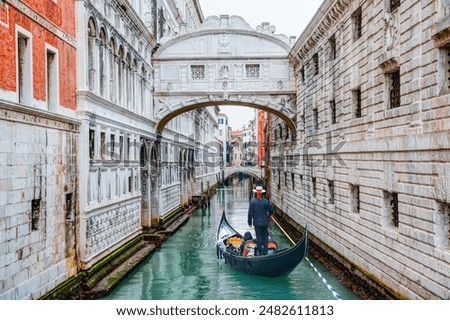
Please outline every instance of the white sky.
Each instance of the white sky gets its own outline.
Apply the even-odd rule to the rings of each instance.
[[[234,15],[238,15],[245,19],[248,24],[254,29],[263,22],[267,22],[276,27],[275,34],[284,34],[287,36],[295,36],[298,38],[304,29],[308,24],[324,0],[239,0],[200,0],[201,7],[205,18],[212,15],[219,15],[223,14]],[[241,129],[254,115],[254,109],[242,107],[220,106],[221,110],[229,117],[229,123],[233,130]]]

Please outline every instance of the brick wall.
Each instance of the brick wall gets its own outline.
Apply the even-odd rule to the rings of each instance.
[[[59,105],[74,110],[76,106],[75,94],[76,74],[76,52],[74,39],[75,35],[75,24],[74,1],[60,1],[56,3],[52,1],[27,1],[11,0],[0,6],[1,13],[0,24],[0,56],[2,63],[0,70],[0,87],[1,99],[17,102],[17,46],[16,31],[18,26],[31,34],[32,56],[33,100],[30,106],[44,106],[47,99],[46,50],[46,44],[58,49],[58,66],[60,71],[59,82]]]

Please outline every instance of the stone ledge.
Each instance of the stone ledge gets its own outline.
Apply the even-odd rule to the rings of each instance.
[[[83,293],[83,299],[96,299],[104,296],[112,291],[118,284],[148,256],[158,247],[156,244],[148,244],[138,251],[129,259],[115,269],[107,276],[100,281],[88,292]]]
[[[32,125],[73,132],[78,132],[81,122],[76,119],[31,107],[25,106],[24,105],[10,102],[0,99],[0,120],[12,121]]]

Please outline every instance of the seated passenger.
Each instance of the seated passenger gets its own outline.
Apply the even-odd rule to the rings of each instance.
[[[249,240],[252,240],[253,239],[252,235],[250,231],[246,231],[248,232],[245,232],[243,240],[244,243]]]

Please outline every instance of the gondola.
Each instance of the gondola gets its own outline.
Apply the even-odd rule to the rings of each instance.
[[[278,249],[276,242],[269,240],[268,248],[269,250],[268,255],[255,255],[256,239],[247,240],[230,225],[226,217],[225,212],[223,212],[217,233],[217,242],[216,246],[218,258],[224,260],[226,264],[230,266],[234,269],[244,273],[268,277],[275,277],[289,274],[303,259],[307,253],[307,230],[306,228],[299,242],[294,246],[288,249]]]

